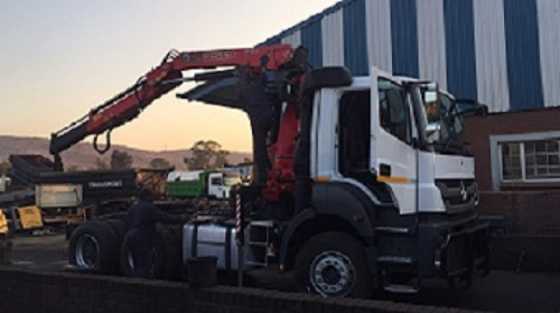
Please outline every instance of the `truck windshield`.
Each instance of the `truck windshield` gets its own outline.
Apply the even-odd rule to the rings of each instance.
[[[464,128],[464,120],[459,111],[459,107],[456,103],[455,99],[444,93],[440,93],[439,101],[425,104],[426,113],[429,125],[430,124],[438,123],[440,127],[440,135],[436,142],[434,143],[437,151],[451,153],[457,150],[457,148],[462,147],[462,144],[460,138]]]

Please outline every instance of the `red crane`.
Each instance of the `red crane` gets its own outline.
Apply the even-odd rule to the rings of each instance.
[[[269,164],[257,164],[269,179],[259,182],[266,185],[264,194],[271,200],[278,198],[282,192],[293,188],[293,157],[298,121],[296,112],[297,102],[295,95],[307,66],[307,52],[303,49],[293,50],[291,46],[280,44],[253,48],[186,52],[180,52],[173,50],[166,55],[161,64],[142,76],[134,85],[102,104],[94,108],[85,116],[52,135],[50,143],[50,152],[54,157],[58,168],[62,169],[60,153],[89,136],[94,135],[93,145],[96,151],[103,154],[110,149],[110,135],[112,130],[135,118],[155,100],[187,81],[213,81],[226,77],[238,77],[241,82],[241,89],[249,90],[241,98],[239,108],[245,109],[249,116],[253,130],[255,162]],[[270,107],[270,101],[260,99],[264,95],[269,99],[274,98],[275,105],[287,103],[283,110],[282,117],[275,120],[276,125],[270,125],[270,117],[264,118],[249,107],[256,104]],[[182,75],[183,71],[199,69],[216,69],[227,68],[227,70],[200,73],[188,78]],[[106,132],[107,139],[104,147],[98,146],[97,137]],[[276,135],[274,140],[270,143],[269,134],[262,134],[271,130],[275,129]],[[262,161],[263,154],[268,160]],[[255,137],[255,130],[260,133]]]

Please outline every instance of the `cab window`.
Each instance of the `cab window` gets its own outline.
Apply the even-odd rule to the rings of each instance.
[[[338,126],[339,154],[339,172],[345,176],[353,177],[359,172],[367,172],[369,168],[370,152],[371,124],[371,100],[371,93],[368,88],[363,90],[358,90],[345,92],[340,99],[340,106]]]
[[[221,177],[215,177],[211,178],[211,185],[223,185],[223,181]]]
[[[411,129],[410,112],[405,89],[398,85],[388,80],[380,79],[378,85],[380,115],[380,121],[382,128],[403,142],[410,144],[411,142]]]

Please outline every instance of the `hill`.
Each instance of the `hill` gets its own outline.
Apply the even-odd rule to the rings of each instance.
[[[66,168],[73,167],[77,167],[80,169],[90,169],[94,168],[98,157],[109,163],[110,155],[112,150],[118,150],[127,152],[132,156],[134,161],[133,166],[138,168],[143,167],[148,167],[151,160],[155,158],[162,158],[167,160],[178,169],[185,169],[183,158],[191,154],[187,149],[181,150],[153,151],[134,148],[121,145],[114,145],[111,151],[101,156],[93,149],[91,143],[84,142],[76,145],[63,153],[62,156]],[[0,135],[0,162],[8,159],[10,154],[40,154],[46,157],[50,157],[48,150],[49,143],[48,139],[36,137],[24,137]],[[228,162],[235,164],[242,162],[246,158],[251,158],[251,154],[244,152],[232,152],[228,157]]]

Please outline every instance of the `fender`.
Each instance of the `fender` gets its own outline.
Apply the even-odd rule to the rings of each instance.
[[[357,187],[348,183],[340,182],[329,183],[315,184],[313,188],[312,204],[319,215],[327,215],[338,216],[354,227],[358,235],[363,239],[373,238],[374,234],[374,226],[375,206],[372,200],[368,198],[366,194]]]
[[[306,222],[315,219],[317,215],[314,209],[305,209],[305,210],[296,215],[289,223],[286,230],[283,233],[281,237],[280,256],[280,268],[283,269],[288,257],[288,251],[290,242],[293,236],[299,228],[302,225]]]
[[[336,218],[352,228],[352,232],[360,238],[368,247],[374,244],[374,227],[375,205],[359,188],[347,183],[321,183],[313,185],[312,200],[312,208],[304,210],[294,217],[289,223],[282,235],[280,251],[280,263],[283,268],[289,258],[288,251],[293,236],[300,230],[300,226],[319,217],[323,217]],[[325,225],[324,231],[329,231],[329,225]]]

